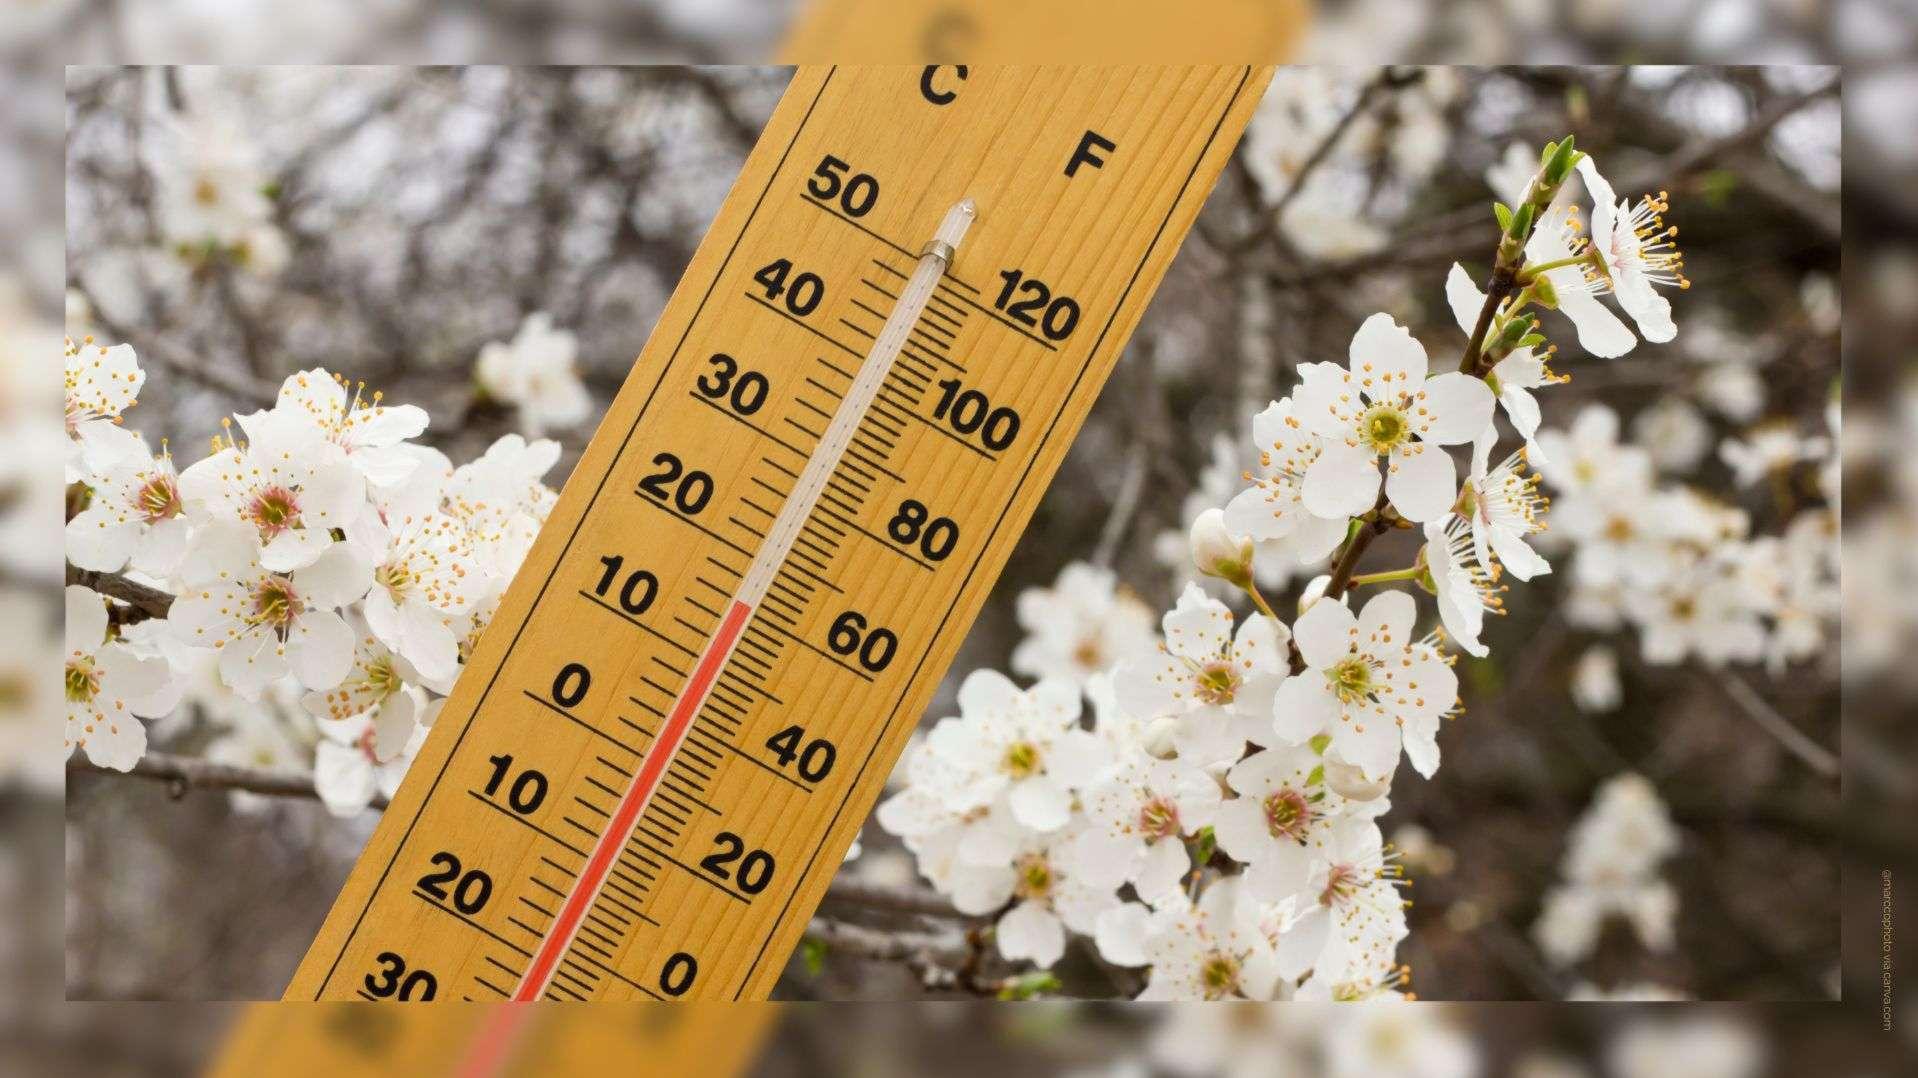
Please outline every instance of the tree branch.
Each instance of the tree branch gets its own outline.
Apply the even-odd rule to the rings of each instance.
[[[106,573],[80,569],[68,564],[65,573],[65,584],[85,586],[101,594],[127,604],[137,615],[123,619],[124,623],[152,618],[165,618],[175,597],[161,590],[139,583],[117,573]]]
[[[113,776],[129,776],[167,783],[171,796],[178,799],[195,790],[216,791],[242,791],[273,797],[318,799],[312,774],[302,772],[248,768],[201,759],[149,751],[128,772],[104,768],[79,757],[71,758],[66,765],[69,773],[86,773]],[[376,795],[369,808],[384,809],[388,802],[383,796]]]
[[[840,878],[833,881],[825,897],[826,904],[839,904],[939,918],[965,918],[943,896],[911,886],[891,887]]]
[[[1762,729],[1822,777],[1835,778],[1839,772],[1839,763],[1834,755],[1799,731],[1739,675],[1726,671],[1707,678],[1718,686]]]
[[[268,796],[318,799],[311,773],[251,768],[149,750],[129,772],[103,768],[78,756],[68,761],[67,771],[116,777],[128,776],[169,783],[176,798],[192,790],[239,790]],[[915,886],[890,887],[839,878],[832,883],[825,897],[825,904],[949,919],[966,919],[946,898]],[[387,806],[385,797],[376,797],[369,807],[381,810]],[[955,946],[963,946],[963,941],[954,936]]]

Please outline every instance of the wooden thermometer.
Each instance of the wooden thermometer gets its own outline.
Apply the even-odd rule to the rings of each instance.
[[[1103,382],[1259,100],[1270,71],[1245,67],[1031,68],[874,66],[800,69],[733,188],[288,990],[288,999],[760,999],[766,997]]]
[[[461,1007],[395,1009],[358,1003],[322,1004],[255,1004],[246,1009],[205,1073],[211,1078],[339,1078],[350,1075],[397,1074],[415,1078],[506,1078],[517,1075],[590,1073],[604,1068],[631,1074],[696,1074],[726,1078],[745,1072],[776,1020],[777,1004],[669,1006],[647,1003],[588,1008],[535,1008],[501,1004]]]

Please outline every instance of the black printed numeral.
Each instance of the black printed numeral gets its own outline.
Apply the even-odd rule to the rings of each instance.
[[[741,892],[752,895],[762,892],[770,883],[775,869],[775,858],[766,851],[757,849],[748,850],[743,839],[730,831],[721,831],[714,838],[716,849],[699,862],[701,868],[722,880],[732,880]]]
[[[832,155],[825,155],[808,180],[808,191],[816,198],[826,201],[837,199],[847,216],[856,218],[865,216],[874,206],[880,192],[879,182],[869,174],[851,172],[851,167],[847,162]]]
[[[741,416],[750,416],[759,411],[765,402],[770,391],[770,383],[766,376],[754,370],[745,369],[730,355],[715,353],[708,361],[713,370],[697,378],[696,385],[701,395],[711,400],[727,402],[734,413]]]
[[[830,773],[836,758],[836,749],[830,741],[816,738],[808,739],[802,727],[795,725],[784,728],[765,742],[766,747],[773,751],[778,762],[783,767],[794,767],[799,775],[808,782],[820,782]]]
[[[838,655],[856,658],[859,664],[867,670],[876,673],[886,668],[892,660],[898,648],[898,638],[891,630],[877,627],[868,628],[865,617],[855,611],[844,611],[831,624],[827,639],[829,648]]]
[[[914,499],[907,499],[901,502],[894,516],[888,523],[887,533],[895,542],[908,547],[916,546],[928,561],[941,561],[952,553],[960,534],[958,525],[948,517],[934,517],[926,505]]]
[[[432,1001],[436,995],[437,981],[434,975],[424,970],[409,970],[406,960],[396,952],[386,951],[376,956],[378,979],[371,973],[364,976],[364,986],[367,992],[377,998],[407,1001]]]
[[[783,295],[784,307],[794,315],[804,316],[816,309],[824,296],[824,283],[818,275],[810,272],[794,272],[792,260],[781,258],[763,267],[754,274],[754,280],[762,286],[766,300],[780,300]]]
[[[980,442],[987,448],[998,451],[1008,448],[1016,438],[1020,425],[1019,413],[1010,407],[993,406],[989,398],[981,391],[965,388],[959,379],[946,379],[937,383],[943,393],[933,409],[934,418],[943,420],[958,434],[970,436],[976,433]]]
[[[495,795],[504,787],[506,791],[506,802],[516,813],[527,815],[536,811],[543,802],[548,790],[548,780],[541,772],[528,768],[513,775],[514,757],[509,754],[500,754],[487,758],[493,769],[484,788],[484,793],[490,797]]]
[[[439,868],[422,876],[417,882],[418,889],[443,903],[450,901],[453,908],[464,914],[473,915],[483,909],[490,897],[493,885],[489,874],[476,869],[462,871],[461,859],[449,852],[442,851],[433,855],[430,862]]]
[[[710,475],[704,471],[686,469],[678,457],[670,452],[662,452],[653,457],[653,463],[661,469],[646,476],[639,483],[640,490],[662,502],[674,506],[687,517],[696,515],[706,507],[714,491],[714,484]]]
[[[642,568],[625,573],[623,556],[607,555],[599,559],[605,570],[595,586],[595,594],[603,599],[613,596],[617,586],[616,600],[621,609],[632,615],[644,614],[653,603],[658,591],[658,581],[656,575]]]
[[[1081,315],[1079,304],[1068,296],[1054,296],[1052,289],[1043,281],[1025,276],[1022,270],[1008,269],[1000,273],[1004,284],[995,301],[995,307],[1005,312],[1010,318],[1027,326],[1038,328],[1045,337],[1053,341],[1063,341],[1074,331]]]

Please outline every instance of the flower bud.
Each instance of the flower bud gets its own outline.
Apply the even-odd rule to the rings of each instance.
[[[1160,716],[1149,721],[1144,727],[1140,735],[1141,748],[1147,755],[1156,759],[1170,759],[1177,754],[1176,735],[1179,719],[1172,716]]]
[[[1250,582],[1253,557],[1253,545],[1251,541],[1234,535],[1225,527],[1223,509],[1213,508],[1201,513],[1193,523],[1190,533],[1190,544],[1193,562],[1201,573],[1225,580],[1239,587],[1244,587]]]
[[[1334,792],[1352,801],[1372,801],[1386,794],[1390,790],[1391,776],[1375,780],[1367,778],[1361,769],[1332,756],[1327,756],[1323,761],[1323,768],[1326,785]]]

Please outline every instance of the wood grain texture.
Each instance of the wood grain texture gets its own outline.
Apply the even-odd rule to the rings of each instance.
[[[242,1011],[206,1072],[208,1078],[323,1078],[372,1073],[433,1077],[488,1078],[503,1075],[591,1073],[605,1067],[611,1073],[690,1074],[722,1078],[745,1072],[778,1019],[778,1004],[681,1006],[645,1003],[611,1007],[530,1009],[508,1005],[395,1009],[365,1005],[279,1004],[253,1004]]]
[[[287,993],[289,999],[380,997],[391,955],[432,976],[441,1000],[509,994],[719,616],[933,227],[961,197],[977,200],[979,217],[766,601],[754,618],[547,995],[553,998],[763,999],[768,993],[1261,95],[1269,70],[1218,67],[970,68],[966,74],[901,67],[801,68],[604,420]],[[969,390],[1018,413],[1017,433],[995,446],[938,415],[941,398]],[[957,530],[949,547],[895,539],[907,500]],[[810,778],[768,740],[797,725],[796,747],[830,742],[831,768]],[[528,767],[545,777],[545,795],[526,813],[509,804],[514,781]],[[764,399],[718,390],[727,367],[765,377]],[[813,174],[828,156],[845,162],[839,192]],[[849,183],[863,173],[877,185],[869,204]],[[856,615],[858,645],[842,655],[847,616]],[[652,575],[625,596],[624,585],[637,569]],[[788,261],[777,288],[764,269]]]

